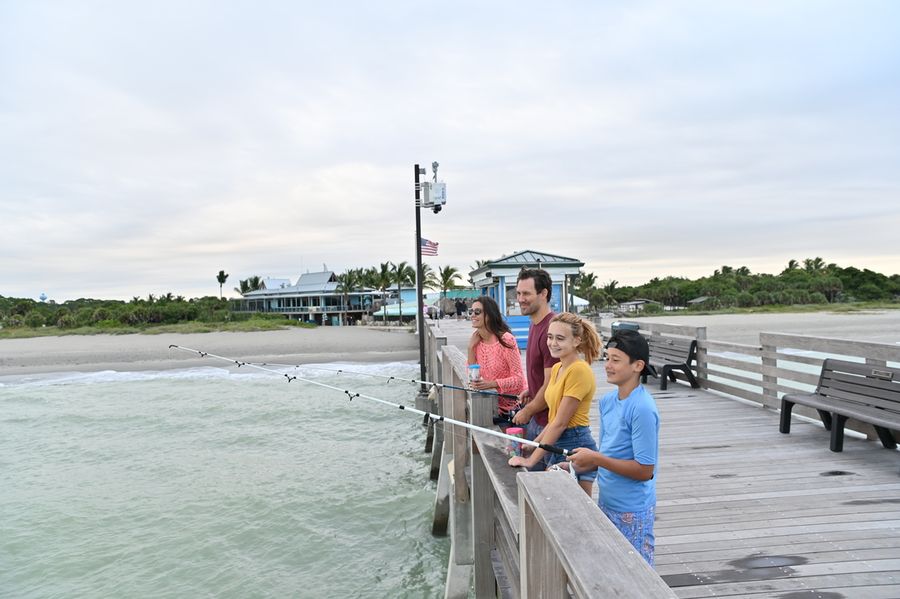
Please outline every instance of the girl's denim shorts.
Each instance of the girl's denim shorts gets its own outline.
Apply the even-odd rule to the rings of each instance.
[[[589,426],[580,426],[566,429],[561,436],[553,445],[565,449],[586,448],[594,451],[598,451],[597,445],[593,437]],[[578,480],[593,481],[597,479],[597,469],[583,471],[575,471]],[[565,457],[559,454],[548,454],[546,460],[546,467],[549,467],[557,463],[566,461]]]

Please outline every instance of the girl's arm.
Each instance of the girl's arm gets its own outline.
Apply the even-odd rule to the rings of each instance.
[[[562,399],[558,410],[553,421],[548,424],[537,438],[538,442],[551,445],[555,443],[560,438],[567,427],[568,423],[575,413],[579,405],[579,401],[576,397],[566,396]],[[537,447],[528,458],[524,458],[517,456],[510,458],[509,465],[514,466],[524,466],[530,468],[537,464],[544,455],[546,451]]]
[[[505,377],[500,377],[496,379],[496,385],[499,392],[518,395],[526,386],[524,374],[519,351],[516,345],[510,348],[501,346],[501,354],[509,376]],[[515,339],[510,334],[509,338],[515,345]]]

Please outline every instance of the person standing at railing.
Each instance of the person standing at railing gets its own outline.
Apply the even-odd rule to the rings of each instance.
[[[606,346],[607,355],[606,368],[607,381],[617,386],[617,390],[605,394],[600,401],[600,450],[587,446],[574,450],[567,458],[575,467],[576,471],[598,469],[599,507],[652,567],[654,556],[654,524],[656,500],[655,473],[658,462],[659,414],[653,397],[640,382],[640,377],[648,371],[649,347],[643,336],[632,330],[620,330],[613,335]]]
[[[598,358],[602,343],[598,334],[590,322],[572,313],[562,313],[553,317],[549,326],[546,341],[551,354],[560,361],[552,367],[544,395],[549,409],[549,423],[534,440],[540,443],[554,445],[563,449],[588,448],[596,451],[597,447],[591,434],[589,414],[596,388],[596,383],[590,364]],[[544,449],[536,448],[528,458],[516,456],[509,459],[509,465],[516,467],[523,466],[532,469],[545,459],[547,467],[566,460],[561,454],[549,454]],[[579,485],[590,497],[597,472],[596,467],[576,470]]]
[[[552,287],[552,280],[548,272],[542,269],[522,269],[517,277],[516,296],[522,315],[529,316],[530,322],[526,352],[526,367],[527,388],[519,397],[523,407],[512,419],[515,424],[526,426],[526,438],[534,440],[548,423],[547,404],[544,395],[551,368],[559,361],[552,356],[547,344],[547,335],[550,322],[555,315],[550,306]]]
[[[468,365],[479,364],[481,380],[469,383],[472,388],[480,390],[493,390],[502,394],[516,396],[525,389],[526,383],[519,352],[515,338],[501,314],[497,303],[487,295],[473,301],[471,321],[474,329],[468,345]],[[515,398],[500,396],[498,400],[498,413],[505,417],[519,405]]]

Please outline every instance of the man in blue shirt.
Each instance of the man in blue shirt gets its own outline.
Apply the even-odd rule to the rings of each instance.
[[[640,383],[641,376],[648,371],[649,349],[647,342],[637,331],[625,330],[614,334],[607,345],[607,360],[605,368],[608,382],[616,385],[618,389],[604,395],[599,404],[601,424],[599,452],[582,448],[574,450],[568,458],[578,471],[598,467],[599,507],[652,567],[655,541],[653,529],[656,503],[655,472],[658,461],[659,415],[654,399]]]

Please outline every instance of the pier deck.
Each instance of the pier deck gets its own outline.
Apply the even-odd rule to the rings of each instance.
[[[884,449],[876,442],[847,437],[842,454],[828,450],[828,433],[816,422],[795,418],[790,436],[778,433],[778,412],[701,389],[692,389],[679,382],[663,392],[652,381],[648,387],[656,399],[662,419],[656,531],[656,571],[679,597],[757,597],[855,599],[900,597],[900,452]],[[465,351],[470,323],[443,321],[440,326],[449,343]],[[594,363],[599,395],[609,390],[601,363]],[[590,414],[596,435],[597,409]]]

